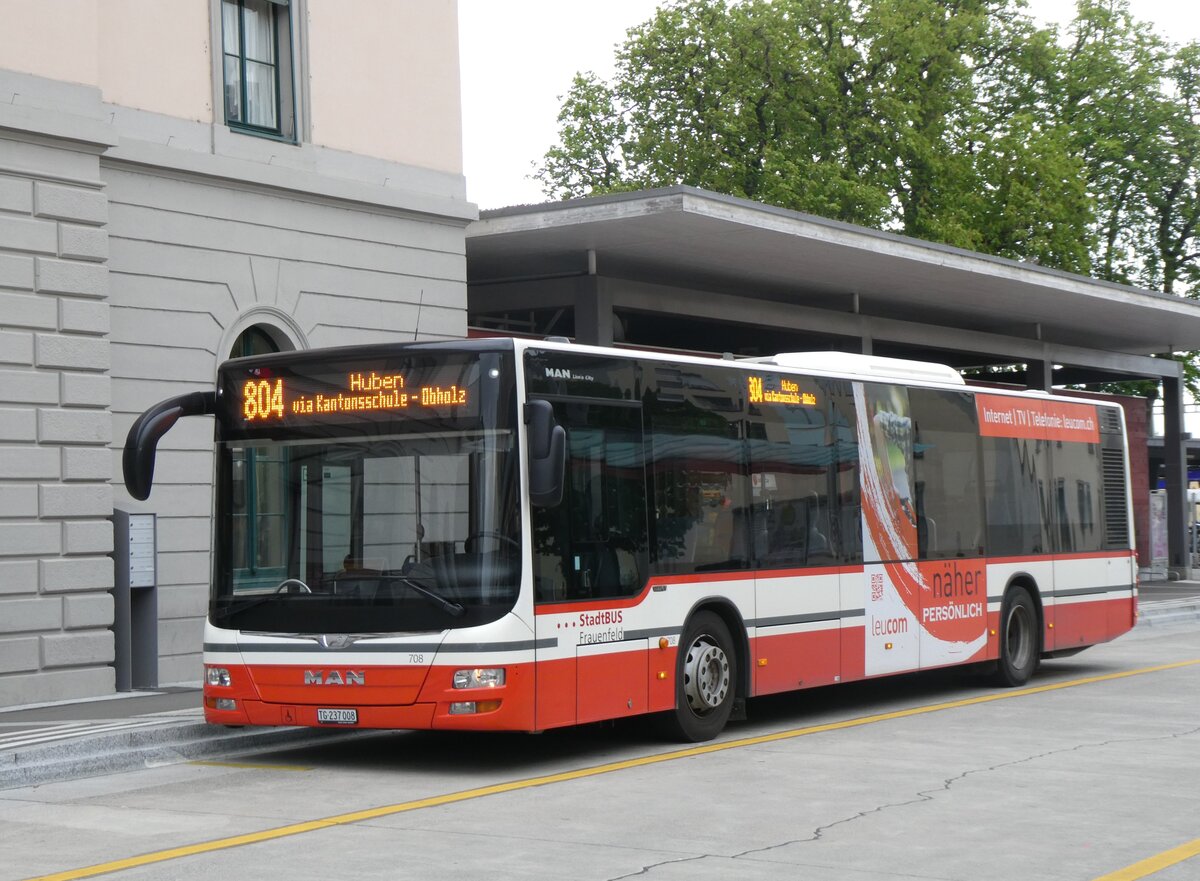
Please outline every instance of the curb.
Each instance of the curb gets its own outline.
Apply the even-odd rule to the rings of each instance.
[[[1189,621],[1200,620],[1200,599],[1194,598],[1157,601],[1139,607],[1139,614],[1137,626],[1158,626]]]
[[[203,723],[183,722],[89,737],[85,735],[69,742],[27,748],[0,755],[0,790],[18,788],[65,780],[177,763],[215,756],[229,757],[276,747],[327,743],[378,732],[371,730],[333,730],[310,728],[223,729]]]

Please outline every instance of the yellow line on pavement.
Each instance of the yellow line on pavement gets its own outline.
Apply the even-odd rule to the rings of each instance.
[[[535,777],[347,813],[186,846],[157,851],[133,857],[32,878],[26,881],[70,881],[244,845],[268,841],[333,827],[557,783],[583,779],[609,773],[739,748],[777,742],[804,736],[848,729],[936,712],[1191,666],[1200,664],[1200,658],[1020,689],[1000,691],[985,695],[768,734],[713,743],[580,769]]]
[[[1198,838],[1172,849],[1163,852],[1116,871],[1093,880],[1095,881],[1136,881],[1194,857],[1200,855],[1200,838]]]
[[[282,765],[266,763],[252,763],[238,762],[193,760],[186,763],[192,765],[239,769],[271,770],[278,771],[305,772],[313,769],[307,766]]]

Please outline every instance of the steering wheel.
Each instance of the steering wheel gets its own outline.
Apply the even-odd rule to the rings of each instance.
[[[283,593],[292,594],[296,593],[305,594],[311,594],[313,591],[305,582],[297,578],[287,578],[277,586],[275,593]]]
[[[470,533],[464,542],[464,546],[473,545],[475,538],[491,538],[508,545],[519,551],[521,546],[519,542],[508,536],[495,531],[487,530]]]

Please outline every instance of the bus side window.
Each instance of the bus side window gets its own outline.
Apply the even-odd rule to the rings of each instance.
[[[740,385],[724,372],[697,366],[647,365],[646,373],[653,376],[653,386],[645,398],[647,478],[650,483],[653,517],[651,524],[652,564],[654,574],[681,574],[743,570],[750,565],[744,533],[745,519],[737,514],[745,505],[747,481]]]
[[[857,434],[857,419],[851,383],[845,380],[825,379],[818,382],[819,388],[825,392],[830,402],[830,431],[834,474],[831,495],[834,512],[831,535],[839,560],[849,563],[858,563],[863,561],[863,547],[861,513],[861,491]]]
[[[589,401],[555,401],[555,418],[567,431],[566,477],[563,500],[558,506],[532,508],[534,571],[537,602],[548,602],[608,598],[635,595],[644,584],[646,569],[646,501],[640,406],[602,404]]]
[[[754,545],[756,565],[765,569],[831,564],[836,558],[837,502],[835,494],[833,438],[829,422],[830,404],[824,389],[813,379],[788,375],[787,380],[804,398],[804,403],[765,403],[749,405],[748,418]],[[782,380],[769,374],[770,387],[779,387]]]
[[[984,553],[986,544],[983,488],[980,478],[980,443],[974,399],[969,393],[913,388],[908,391],[914,427],[913,462],[919,555],[921,559],[941,559],[978,556]]]
[[[1052,529],[1053,519],[1049,504],[1052,481],[1050,473],[1050,442],[1042,440],[996,437],[982,437],[981,444],[983,452],[988,548],[990,554],[997,556],[1017,556],[1050,553],[1054,548]]]
[[[1100,550],[1104,545],[1103,530],[1097,527],[1102,517],[1100,505],[1104,494],[1100,447],[1096,444],[1067,441],[1055,441],[1051,453],[1051,467],[1055,480],[1055,511],[1060,539],[1059,552],[1092,552]]]

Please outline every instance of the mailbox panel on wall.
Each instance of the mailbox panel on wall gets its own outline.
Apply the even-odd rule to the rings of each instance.
[[[158,639],[156,551],[156,515],[152,513],[136,513],[114,510],[114,556],[115,562],[114,623],[116,686],[118,691],[158,687]]]

